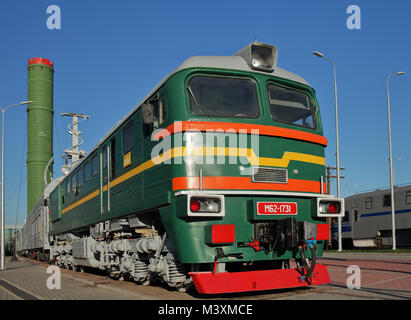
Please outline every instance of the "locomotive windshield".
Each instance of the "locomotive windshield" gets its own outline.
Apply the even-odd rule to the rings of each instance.
[[[315,110],[312,100],[304,93],[286,88],[269,84],[267,88],[271,116],[274,120],[278,121],[310,128],[315,128],[314,114]]]
[[[255,118],[259,116],[259,108],[257,96],[257,91],[255,82],[249,79],[215,77],[201,76],[196,76],[191,79],[187,88],[189,93],[191,109],[195,114],[203,116],[231,117],[248,118]]]

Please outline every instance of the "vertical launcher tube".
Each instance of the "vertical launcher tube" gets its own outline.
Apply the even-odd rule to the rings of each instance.
[[[28,124],[27,139],[27,214],[28,216],[44,191],[44,171],[53,154],[53,76],[54,74],[53,63],[47,59],[39,58],[31,58],[28,63],[28,100],[34,101],[27,107]],[[47,174],[47,182],[50,183],[50,177],[53,169],[51,165]]]

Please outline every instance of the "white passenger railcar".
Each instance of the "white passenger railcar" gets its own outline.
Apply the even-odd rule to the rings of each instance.
[[[390,189],[378,190],[370,192],[353,195],[345,198],[345,215],[342,221],[342,229],[343,247],[348,248],[352,246],[357,247],[392,247],[392,219],[391,198]],[[411,246],[411,185],[407,185],[394,188],[395,213],[396,229],[396,242],[397,246]],[[335,242],[338,238],[338,228],[337,219],[332,220],[332,237]]]

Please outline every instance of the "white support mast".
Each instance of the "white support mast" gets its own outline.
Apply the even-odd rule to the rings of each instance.
[[[78,130],[78,126],[79,122],[90,118],[88,115],[75,113],[62,113],[61,116],[68,116],[72,117],[72,122],[68,126],[68,133],[72,135],[72,146],[64,151],[66,153],[61,156],[66,160],[65,166],[64,164],[61,169],[63,174],[68,174],[73,166],[77,164],[80,159],[86,154],[86,151],[79,149],[79,146],[85,141],[79,136],[83,133]],[[71,163],[69,163],[68,159],[71,159]]]

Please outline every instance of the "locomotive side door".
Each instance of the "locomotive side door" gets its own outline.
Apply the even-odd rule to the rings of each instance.
[[[108,143],[104,145],[100,153],[100,199],[101,215],[110,211],[110,178],[109,171],[110,153],[109,151],[110,147]]]
[[[100,196],[101,194],[100,200],[101,214],[107,213],[111,211],[111,182],[115,177],[116,162],[115,161],[115,138],[113,138],[104,145],[102,150],[100,153]]]

